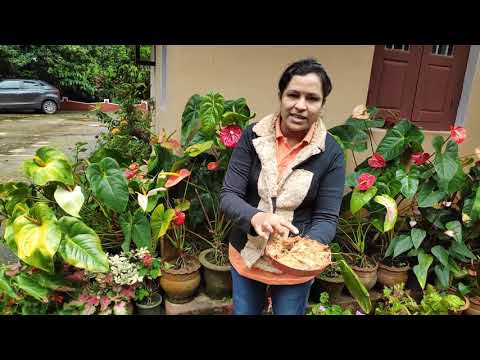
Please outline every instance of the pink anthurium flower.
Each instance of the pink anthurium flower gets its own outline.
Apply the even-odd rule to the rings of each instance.
[[[374,153],[370,159],[369,157],[368,163],[370,167],[375,168],[382,168],[386,166],[386,162],[383,156],[377,153]]]
[[[229,149],[233,149],[239,141],[242,134],[242,130],[240,126],[236,125],[228,125],[220,130],[219,137],[223,145]]]
[[[187,169],[181,169],[178,173],[178,175],[172,175],[170,176],[165,184],[165,187],[168,188],[175,186],[177,184],[185,178],[191,175],[191,172]]]
[[[458,144],[462,144],[464,141],[466,137],[466,131],[464,127],[458,127],[450,126],[450,132],[452,140]]]
[[[372,187],[375,183],[376,182],[376,178],[375,176],[368,173],[363,173],[357,180],[357,188],[362,191],[365,191]]]

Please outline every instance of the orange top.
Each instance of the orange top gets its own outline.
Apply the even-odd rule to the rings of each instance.
[[[231,264],[240,275],[269,285],[294,285],[304,283],[314,278],[316,276],[298,276],[281,273],[273,273],[253,267],[250,270],[246,265],[238,251],[230,244],[229,247],[229,260]],[[314,131],[314,126],[311,127],[303,140],[292,147],[288,144],[287,139],[281,131],[280,124],[280,117],[278,117],[275,124],[276,134],[276,150],[277,164],[279,176],[288,168],[288,166],[300,151],[304,147],[311,142]]]

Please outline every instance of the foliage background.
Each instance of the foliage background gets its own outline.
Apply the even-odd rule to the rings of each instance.
[[[146,85],[138,100],[145,100],[149,98],[150,66],[136,66],[135,61],[135,45],[0,45],[0,78],[31,78],[45,81],[59,88],[63,96],[67,96],[72,100],[92,102],[101,101],[106,98],[113,102],[117,102],[121,91],[121,84],[127,81],[135,74],[138,81]],[[151,46],[141,46],[141,58],[150,59]]]

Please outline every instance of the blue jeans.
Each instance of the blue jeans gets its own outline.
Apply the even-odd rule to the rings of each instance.
[[[232,266],[231,269],[233,288],[233,303],[235,315],[261,315],[266,303],[266,290],[269,285],[241,276]],[[306,310],[310,289],[314,279],[305,283],[294,285],[270,285],[273,313],[276,315],[304,315]]]

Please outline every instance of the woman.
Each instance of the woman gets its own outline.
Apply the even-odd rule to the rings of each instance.
[[[310,288],[314,280],[313,276],[294,276],[283,273],[269,264],[262,256],[270,233],[286,237],[291,232],[328,244],[335,235],[345,178],[345,166],[342,150],[332,136],[328,134],[321,118],[321,111],[332,88],[331,82],[322,65],[313,59],[305,59],[292,64],[283,73],[279,82],[279,92],[280,108],[278,113],[268,116],[246,128],[232,155],[221,192],[221,209],[234,224],[229,240],[229,256],[232,269],[234,314],[260,315],[265,307],[267,285],[270,289],[274,314],[305,314]]]

